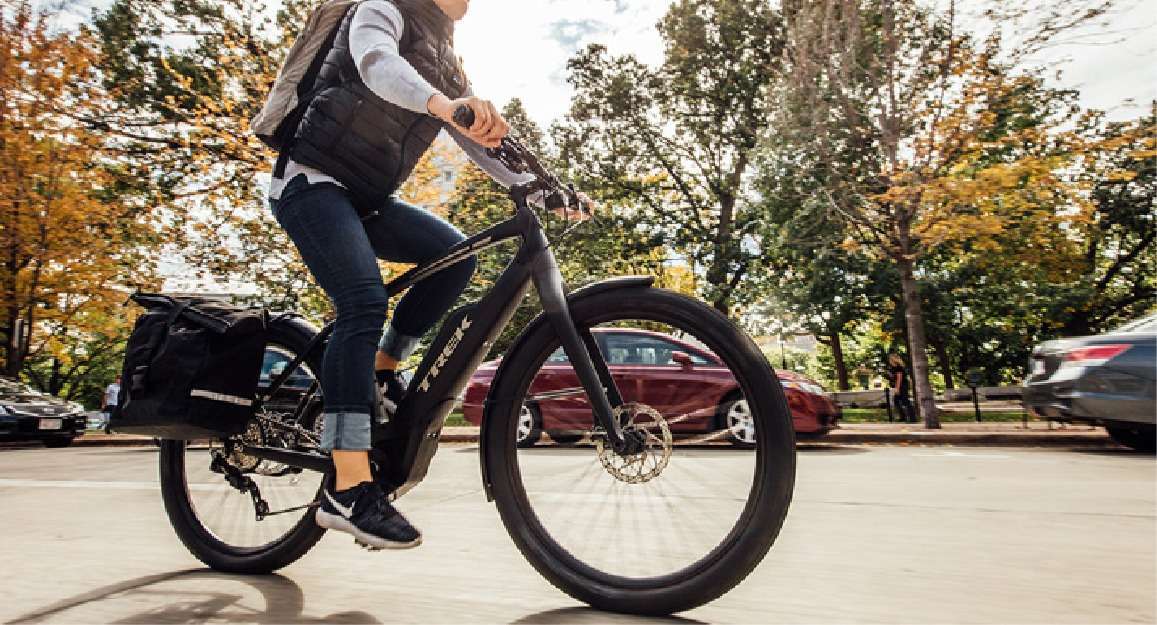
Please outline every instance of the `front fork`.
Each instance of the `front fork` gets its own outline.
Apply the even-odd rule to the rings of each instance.
[[[616,452],[627,455],[637,453],[643,442],[635,436],[625,436],[621,425],[615,417],[613,409],[623,404],[623,399],[600,350],[589,329],[576,327],[568,306],[562,276],[554,256],[549,247],[543,246],[532,264],[532,279],[539,294],[545,315],[561,341],[562,346],[586,393],[597,423],[602,427],[611,446]]]

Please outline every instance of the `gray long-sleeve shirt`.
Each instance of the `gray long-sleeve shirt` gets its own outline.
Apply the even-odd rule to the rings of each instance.
[[[427,102],[437,91],[400,55],[399,44],[404,28],[404,19],[396,7],[388,0],[368,0],[357,7],[350,30],[350,49],[361,78],[368,88],[385,101],[419,113],[428,113]],[[446,129],[452,138],[473,162],[500,184],[506,187],[533,179],[530,174],[515,174],[487,154],[484,148],[447,124]],[[304,173],[310,183],[329,182],[340,185],[338,181],[321,171],[296,162],[291,159],[288,163],[283,178],[272,177],[269,192],[270,199],[278,199],[286,183],[297,175]]]

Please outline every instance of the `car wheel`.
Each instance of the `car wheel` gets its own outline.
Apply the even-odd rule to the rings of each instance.
[[[733,445],[740,448],[753,449],[756,443],[754,419],[751,413],[747,400],[736,392],[727,396],[718,408],[720,427],[726,429],[728,441]]]
[[[1105,426],[1107,433],[1113,440],[1122,445],[1141,452],[1154,453],[1157,448],[1157,439],[1155,435],[1157,431],[1154,427],[1141,424],[1118,424]]]
[[[522,448],[532,447],[538,443],[542,434],[542,421],[540,411],[535,407],[524,405],[520,409],[519,418],[517,423],[516,442],[517,447]]]
[[[44,445],[49,448],[62,448],[70,446],[74,440],[73,437],[57,437],[43,440]]]
[[[553,432],[547,432],[555,443],[563,445],[571,445],[577,443],[583,438],[583,434],[578,434],[562,432],[555,433]]]

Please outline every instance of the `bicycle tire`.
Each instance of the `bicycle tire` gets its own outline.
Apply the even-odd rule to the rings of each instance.
[[[572,317],[579,328],[618,319],[645,319],[693,328],[699,336],[709,337],[711,348],[729,364],[737,365],[743,388],[751,389],[748,398],[762,420],[757,435],[760,449],[751,490],[740,518],[722,543],[702,559],[676,572],[644,579],[619,577],[602,573],[578,560],[550,536],[534,513],[521,480],[513,436],[518,403],[526,392],[538,366],[559,343],[550,325],[542,317],[525,330],[509,353],[507,365],[494,382],[490,397],[514,398],[515,409],[496,409],[486,418],[496,420],[484,430],[492,493],[504,524],[519,550],[539,573],[563,592],[598,609],[642,615],[667,615],[692,609],[720,597],[744,579],[760,563],[776,539],[790,505],[795,475],[794,431],[785,396],[775,374],[754,342],[721,313],[697,300],[670,291],[653,288],[624,288],[577,298],[570,303]]]
[[[259,547],[240,547],[228,544],[212,533],[198,517],[195,506],[190,498],[185,469],[185,441],[166,440],[161,442],[160,457],[160,481],[165,510],[172,526],[182,542],[194,557],[213,569],[224,572],[244,574],[267,574],[289,565],[304,556],[324,535],[325,530],[316,524],[312,510],[307,511],[295,525],[278,539]],[[270,325],[268,344],[300,354],[313,338],[305,326],[288,320]],[[315,350],[315,354],[305,362],[314,371],[321,371],[321,350]]]

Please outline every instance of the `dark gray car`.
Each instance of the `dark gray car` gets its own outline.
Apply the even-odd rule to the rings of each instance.
[[[1027,408],[1042,417],[1065,422],[1080,422],[1104,425],[1113,439],[1134,449],[1152,452],[1157,444],[1157,334],[1157,313],[1133,322],[1106,334],[1050,341],[1037,345],[1030,359],[1029,374],[1024,386],[1024,401]]]
[[[0,441],[17,441],[38,440],[50,447],[63,447],[69,445],[78,436],[82,435],[86,426],[86,417],[82,406],[35,390],[20,382],[7,377],[0,377]]]

